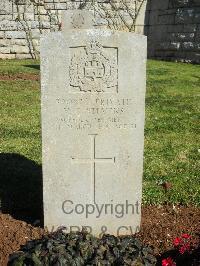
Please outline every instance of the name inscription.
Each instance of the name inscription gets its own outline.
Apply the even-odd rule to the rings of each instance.
[[[134,104],[134,99],[128,98],[116,98],[114,99],[110,98],[106,98],[92,97],[92,99],[87,97],[82,97],[80,98],[70,98],[66,99],[62,98],[57,98],[56,102],[60,111],[60,115],[57,119],[57,126],[59,130],[64,128],[76,130],[86,130],[90,129],[92,130],[96,130],[123,129],[121,130],[136,129],[136,120],[133,113],[130,119],[130,114]]]

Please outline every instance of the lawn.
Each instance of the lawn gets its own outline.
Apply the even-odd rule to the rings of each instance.
[[[199,132],[200,80],[200,65],[195,65],[149,60],[147,70],[146,120],[145,133],[145,148],[144,169],[143,192],[143,204],[162,204],[168,202],[172,203],[191,204],[200,205],[200,186],[199,163],[200,155]],[[28,159],[33,161],[37,164],[41,165],[41,132],[40,109],[40,86],[38,80],[23,80],[18,77],[19,73],[32,74],[39,74],[39,62],[31,60],[24,60],[20,61],[0,61],[0,152],[5,154],[12,153],[18,154],[24,156]],[[168,189],[164,189],[162,184],[166,182]],[[5,75],[10,76],[11,79],[5,80]]]

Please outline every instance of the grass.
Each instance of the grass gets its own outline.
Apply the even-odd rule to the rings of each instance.
[[[157,204],[166,202],[186,204],[200,204],[200,189],[199,162],[200,156],[199,147],[199,129],[198,125],[200,86],[200,66],[177,63],[162,62],[156,61],[148,61],[148,78],[147,85],[146,108],[145,146],[144,181],[144,189],[143,202],[150,204]],[[164,182],[169,182],[173,186],[166,193],[159,185]]]
[[[167,202],[174,203],[200,205],[200,188],[199,165],[200,154],[199,133],[199,123],[200,69],[200,65],[195,65],[149,60],[147,71],[148,75],[147,84],[146,107],[145,146],[144,172],[143,189],[143,203],[148,204],[162,204]],[[39,82],[26,80],[11,80],[7,81],[0,81],[0,153],[14,153],[22,155],[38,164],[41,164],[41,133],[40,110],[40,89]],[[30,73],[34,74],[39,73],[39,62],[31,60],[23,60],[21,61],[0,61],[0,75],[5,74]],[[165,191],[160,184],[168,181],[171,185],[171,189]]]
[[[17,153],[25,156],[33,160],[38,163],[41,163],[41,129],[40,120],[40,97],[39,82],[26,80],[10,80],[8,81],[0,81],[0,115],[1,113],[0,122],[0,151],[8,153]],[[0,75],[5,74],[30,73],[34,74],[40,72],[35,68],[38,66],[38,62],[29,60],[16,61],[10,60],[12,61],[0,61]]]

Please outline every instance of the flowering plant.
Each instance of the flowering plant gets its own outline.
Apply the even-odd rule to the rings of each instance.
[[[184,254],[185,252],[190,251],[191,247],[190,240],[191,240],[191,236],[190,235],[185,233],[184,235],[183,233],[181,237],[174,238],[176,239],[173,242],[175,248],[178,249],[178,250],[180,254]]]
[[[173,242],[174,247],[178,252],[181,256],[182,255],[185,253],[190,251],[191,249],[191,236],[189,234],[185,233],[180,236],[181,237],[176,237]],[[170,257],[168,257],[162,260],[162,266],[176,266],[176,262]]]
[[[169,257],[167,258],[162,260],[162,266],[176,266],[176,264],[171,257]]]

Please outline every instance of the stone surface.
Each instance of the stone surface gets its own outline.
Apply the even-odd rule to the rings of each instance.
[[[1,53],[0,55],[0,59],[15,59],[16,58],[15,54],[5,54]]]
[[[5,54],[9,54],[10,52],[10,47],[0,47],[0,53]]]
[[[9,14],[12,12],[12,2],[7,0],[1,0],[0,3],[0,15],[4,15]]]
[[[26,33],[23,31],[6,31],[5,34],[5,38],[12,39],[25,39],[26,37]]]
[[[11,48],[11,53],[22,54],[27,54],[31,51],[30,50],[27,46],[13,45]]]
[[[80,29],[49,34],[41,38],[41,73],[42,95],[42,127],[43,149],[43,177],[44,199],[44,224],[50,229],[65,225],[68,230],[80,230],[84,227],[99,237],[101,233],[122,234],[131,234],[139,230],[141,214],[140,212],[142,191],[143,147],[144,135],[144,109],[146,69],[146,37],[131,33],[116,32],[99,29]]]
[[[134,29],[136,33],[148,35],[148,57],[158,58],[157,54],[161,55],[159,59],[182,61],[184,57],[186,62],[199,62],[199,56],[194,53],[195,43],[199,40],[200,28],[200,0],[153,0],[145,2],[140,11],[140,15],[137,17]],[[89,10],[95,14],[95,27],[101,25],[101,28],[107,28],[108,24],[113,26],[111,21],[115,21],[121,30],[126,31],[129,29],[124,25],[123,21],[130,26],[132,21],[129,11],[134,15],[135,5],[135,1],[127,1],[128,5],[128,9],[120,10],[120,14],[121,18],[116,19],[116,12],[111,12],[110,1],[98,1],[98,3],[104,2],[104,7],[99,13],[97,5],[93,5],[92,1],[79,0],[75,1],[71,0],[49,0],[37,1],[25,0],[18,1],[18,9],[16,4],[9,0],[0,0],[0,38],[4,37],[10,40],[17,40],[18,38],[26,40],[26,46],[28,46],[28,36],[32,37],[34,41],[39,39],[44,30],[53,31],[57,31],[60,29],[61,15],[64,9],[69,10],[75,16],[74,23],[75,26],[81,26],[81,19],[75,15],[80,9]],[[172,45],[167,45],[170,47],[179,41],[182,43],[172,55],[171,50],[166,49],[160,50],[160,43],[164,43],[172,42]],[[192,40],[188,38],[180,40],[180,36],[184,33],[190,34],[195,32],[195,36]],[[88,16],[82,25],[82,29],[88,28],[88,25],[93,25]],[[192,41],[193,43],[186,51],[184,41]],[[120,0],[115,0],[114,4],[119,7]],[[65,21],[69,22],[68,16],[64,19],[63,28],[65,27]],[[72,24],[70,23],[65,28],[72,29]],[[142,0],[137,0],[139,4]],[[172,34],[177,32],[177,36]],[[12,45],[8,43],[9,48]],[[27,58],[29,57],[29,53],[27,53]],[[23,31],[26,29],[27,34]],[[111,16],[111,20],[107,18]],[[170,54],[173,56],[168,56]]]
[[[66,11],[62,12],[62,27],[63,31],[69,30],[72,29],[85,29],[92,28],[95,23],[94,20],[94,16],[93,18],[92,13],[86,10],[68,10],[70,11]]]

